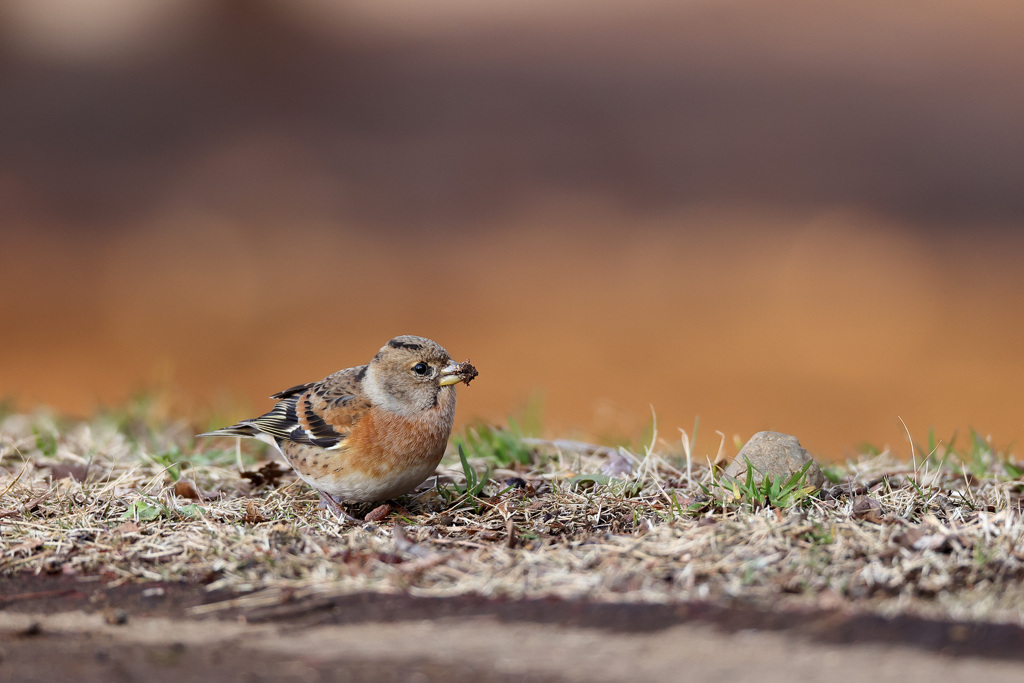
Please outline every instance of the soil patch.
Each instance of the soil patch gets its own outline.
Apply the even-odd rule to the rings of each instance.
[[[1016,625],[927,619],[905,615],[890,617],[839,610],[764,610],[751,605],[698,602],[675,605],[608,603],[555,599],[497,600],[471,595],[448,598],[420,598],[407,595],[363,593],[336,597],[287,600],[279,605],[254,609],[234,608],[220,611],[215,618],[228,621],[306,628],[329,625],[363,625],[370,634],[375,625],[405,622],[449,620],[467,621],[485,619],[507,624],[524,623],[625,634],[651,633],[686,624],[712,628],[726,635],[747,631],[774,631],[815,643],[897,645],[950,656],[991,658],[1024,662],[1024,629]],[[109,624],[126,623],[137,617],[208,620],[210,616],[193,617],[191,608],[231,598],[226,591],[207,592],[200,584],[167,583],[107,585],[102,579],[84,580],[66,577],[24,575],[5,578],[0,604],[4,610],[36,614],[56,614],[77,611],[101,614]]]

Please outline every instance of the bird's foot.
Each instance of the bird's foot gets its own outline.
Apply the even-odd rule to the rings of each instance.
[[[342,524],[351,523],[361,523],[362,521],[348,514],[343,505],[336,500],[333,496],[323,491],[319,491],[320,495],[320,501],[319,508],[331,511]]]

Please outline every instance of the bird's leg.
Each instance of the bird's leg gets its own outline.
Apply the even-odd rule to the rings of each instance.
[[[362,523],[358,519],[348,514],[343,505],[336,500],[332,495],[324,491],[318,491],[320,498],[320,508],[330,510],[338,519],[342,523]]]

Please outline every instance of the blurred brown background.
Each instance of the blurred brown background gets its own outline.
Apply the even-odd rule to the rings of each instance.
[[[461,394],[459,420],[502,419],[540,391],[549,433],[638,438],[654,407],[662,436],[671,440],[701,416],[703,452],[717,449],[716,429],[745,439],[760,428],[788,431],[822,456],[841,456],[865,439],[909,455],[900,416],[918,441],[972,425],[1004,444],[1021,434],[1024,166],[1024,4],[1008,1],[918,3],[724,0],[713,2],[460,1],[174,0],[0,0],[0,314],[0,392],[26,409],[41,404],[78,414],[121,402],[144,386],[172,396],[178,409],[237,417],[269,407],[271,392],[368,360],[384,341],[401,332],[428,335],[481,368],[480,379]]]

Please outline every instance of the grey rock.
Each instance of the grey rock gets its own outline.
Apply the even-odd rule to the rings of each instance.
[[[804,480],[806,485],[814,487],[815,491],[819,490],[824,482],[824,476],[820,468],[813,458],[800,444],[795,436],[769,431],[763,431],[755,434],[743,447],[725,471],[725,475],[740,481],[745,481],[748,459],[754,469],[752,474],[755,482],[760,485],[766,474],[774,481],[786,481],[803,467],[807,462],[811,462]]]

